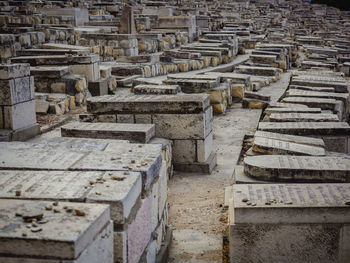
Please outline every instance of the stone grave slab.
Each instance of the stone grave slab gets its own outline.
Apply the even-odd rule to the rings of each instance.
[[[312,135],[316,136],[321,135],[333,135],[331,136],[343,135],[350,136],[350,126],[345,122],[260,122],[258,128],[259,130],[286,134],[295,135]]]
[[[349,237],[348,223],[350,219],[350,211],[348,205],[350,194],[350,184],[236,184],[231,187],[226,195],[229,200],[224,202],[229,204],[229,226],[230,258],[231,262],[279,262],[283,263],[292,262],[347,262],[350,248],[348,241]]]
[[[333,92],[336,90],[332,87],[317,87],[307,86],[293,85],[289,85],[289,90],[302,90],[309,91],[326,92]]]
[[[269,121],[274,122],[302,122],[306,121],[317,122],[338,122],[339,120],[338,116],[336,114],[318,113],[298,113],[292,112],[294,113],[274,113],[269,116]]]
[[[283,155],[284,154],[301,155],[322,156],[326,156],[325,148],[313,146],[295,143],[281,140],[261,137],[255,137],[253,143],[252,150],[255,152],[265,154],[279,154]]]
[[[309,107],[307,105],[294,103],[275,102],[270,102],[269,107],[272,108],[299,108],[308,109]]]
[[[49,200],[55,200],[75,202],[82,202],[105,203],[110,205],[111,218],[115,224],[123,224],[129,216],[132,209],[141,194],[141,177],[140,173],[134,172],[111,171],[107,172],[94,172],[86,171],[82,172],[62,171],[32,171],[10,170],[4,170],[0,172],[0,199]]]
[[[309,107],[313,107],[320,108],[323,110],[334,110],[337,105],[339,105],[338,101],[334,99],[328,98],[330,99],[324,98],[323,98],[303,97],[286,97],[282,99],[282,102],[290,103],[303,104],[307,105]]]
[[[349,98],[349,94],[347,93],[341,93],[327,92],[311,91],[295,90],[291,89],[287,91],[287,96],[290,97],[307,97],[326,98],[330,98],[343,101],[345,103],[347,102]]]
[[[260,156],[246,157],[244,160],[244,169],[246,174],[257,179],[274,181],[305,182],[350,182],[350,157],[325,157],[303,156],[277,155],[262,155]]]
[[[320,147],[324,147],[325,145],[323,140],[321,139],[309,137],[291,135],[285,134],[275,133],[263,131],[257,130],[254,135],[256,137],[268,138],[283,141],[307,145]]]
[[[72,212],[56,213],[52,210],[46,210],[45,207],[52,206],[53,202],[45,201],[6,200],[0,203],[1,218],[0,223],[0,262],[17,262],[12,260],[18,259],[18,262],[62,262],[62,260],[69,260],[69,262],[85,262],[89,263],[96,262],[113,263],[113,229],[110,223],[110,213],[108,205],[94,204],[87,204],[67,202],[59,203],[55,208],[63,210],[64,206],[71,207]],[[33,217],[39,219],[36,227],[25,221],[31,221]]]
[[[321,108],[275,108],[269,107],[264,110],[264,114],[270,115],[271,114],[288,113],[321,113]]]
[[[140,95],[127,94],[123,95],[112,95],[88,98],[87,101],[87,108],[90,113],[99,114],[109,114],[148,113],[169,113],[173,114],[176,113],[183,114],[204,112],[210,105],[209,96],[205,94],[188,94],[166,95]]]
[[[132,90],[134,94],[157,94],[159,95],[164,94],[176,94],[182,91],[178,85],[152,85],[140,84],[142,85],[138,85],[132,88]]]
[[[61,127],[61,135],[64,137],[73,137],[92,138],[109,139],[128,140],[132,143],[147,143],[151,138],[155,136],[155,124],[137,124],[115,123],[97,123],[77,122],[73,122],[65,125]]]

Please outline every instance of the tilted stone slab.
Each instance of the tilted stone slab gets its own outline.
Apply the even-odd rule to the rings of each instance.
[[[168,79],[163,81],[163,84],[168,85],[176,85],[180,86],[182,92],[187,93],[201,93],[216,87],[218,85],[218,81],[216,80],[212,80],[192,79]]]
[[[314,80],[299,78],[297,78],[293,77],[290,83],[292,85],[308,86],[323,87],[333,87],[335,90],[335,92],[346,93],[348,92],[348,85],[344,82],[329,82],[322,80]]]
[[[330,135],[334,136],[339,135],[350,135],[350,126],[345,122],[260,122],[258,129],[264,131],[274,132],[286,134],[297,135],[312,135],[316,136],[321,135]]]
[[[115,123],[97,123],[77,122],[73,122],[65,125],[61,127],[61,135],[64,137],[96,138],[105,139],[109,139],[128,140],[133,143],[147,143],[155,134],[155,124],[137,124]]]
[[[339,103],[337,100],[333,99],[322,98],[304,97],[287,97],[283,99],[282,98],[282,102],[291,103],[304,104],[310,107],[313,107],[320,108],[324,110],[334,110],[337,105],[338,107]]]
[[[322,156],[326,155],[325,149],[320,147],[313,146],[295,143],[281,140],[261,137],[255,137],[253,142],[252,151],[265,154],[288,154],[301,155]]]
[[[272,181],[307,182],[350,182],[350,157],[325,157],[303,156],[279,155],[259,155],[261,156],[245,157],[244,160],[244,170],[247,175],[258,179]]]
[[[347,262],[350,248],[348,243],[349,235],[348,223],[350,219],[350,211],[347,204],[350,194],[350,184],[234,184],[227,195],[231,197],[229,202],[230,254],[231,262],[324,262]]]
[[[321,113],[321,108],[275,108],[269,107],[264,110],[264,114],[271,115],[269,114],[284,113]]]
[[[194,113],[200,113],[205,111],[210,105],[209,96],[204,94],[188,94],[166,95],[138,95],[129,94],[125,95],[112,95],[88,98],[87,101],[88,112],[96,114],[118,114],[138,113],[142,114],[151,113],[168,113],[172,114],[177,113],[181,114]]]
[[[111,171],[107,172],[95,172],[85,171],[81,172],[63,171],[31,171],[9,170],[4,170],[0,172],[0,198],[42,200],[56,200],[76,202],[91,202],[106,203],[110,205],[111,218],[115,224],[122,224],[128,217],[137,200],[141,194],[141,177],[140,173],[134,172]],[[20,195],[16,194],[20,190]]]
[[[318,113],[274,113],[269,116],[269,121],[274,122],[301,122],[305,121],[318,122],[338,122],[339,120],[338,116],[336,114]]]
[[[293,90],[293,89],[287,91],[287,96],[290,97],[310,97],[325,98],[329,98],[343,101],[344,103],[348,101],[349,97],[349,94],[347,93],[343,93],[323,92],[311,91]]]
[[[321,139],[309,137],[299,136],[284,134],[268,132],[259,130],[255,132],[254,136],[257,137],[267,138],[274,139],[282,141],[290,142],[294,143],[307,145],[321,147],[323,148],[325,145],[323,140]]]
[[[69,74],[69,66],[39,66],[35,67],[31,67],[30,69],[31,75],[32,75],[37,78],[60,78],[67,74]]]
[[[16,262],[10,259],[14,257],[20,262],[60,262],[63,260],[75,260],[69,262],[93,262],[98,259],[99,262],[112,262],[113,252],[113,237],[112,228],[108,226],[110,218],[110,211],[108,205],[74,203],[68,202],[60,203],[55,207],[63,212],[56,213],[52,210],[46,210],[45,207],[52,206],[53,202],[46,201],[2,200],[0,204],[0,262]],[[39,219],[38,227],[33,227],[27,228],[28,224],[21,218],[29,216],[32,214],[41,217],[48,222],[41,224]],[[76,209],[86,214],[83,216],[77,216],[73,210]],[[64,212],[63,206],[71,207],[73,212]],[[98,249],[98,246],[105,247],[105,253]],[[103,234],[105,241],[100,242]],[[94,238],[98,243],[94,245]],[[99,251],[100,254],[93,255]],[[41,229],[39,232],[35,229]],[[9,257],[7,261],[5,257]],[[107,231],[105,231],[107,225]]]
[[[308,109],[309,107],[307,105],[294,103],[290,103],[276,102],[270,102],[269,107],[272,108],[299,108]]]
[[[132,88],[132,92],[135,94],[155,94],[160,95],[165,94],[163,95],[170,94],[176,94],[180,92],[181,92],[181,88],[177,85],[152,85],[140,84],[142,85],[138,85]]]

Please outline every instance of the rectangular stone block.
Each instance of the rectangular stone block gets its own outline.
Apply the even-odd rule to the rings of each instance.
[[[96,63],[86,64],[77,64],[71,65],[71,73],[85,76],[85,77],[88,82],[92,82],[96,81],[100,78],[100,74],[98,62],[94,62]]]
[[[177,163],[192,163],[196,162],[196,151],[197,149],[196,144],[196,140],[191,139],[193,140],[173,140],[173,161]]]
[[[152,120],[156,127],[156,136],[169,139],[205,139],[212,130],[212,122],[213,114],[212,109],[210,106],[204,113],[194,114],[156,114],[152,115]]]
[[[196,141],[197,145],[196,154],[197,152],[197,162],[205,162],[209,157],[213,150],[213,132],[212,132],[203,140],[198,140]]]
[[[36,123],[35,106],[35,100],[31,100],[26,102],[16,104],[11,106],[4,106],[4,114],[3,112],[4,118],[4,128],[6,129],[10,129],[15,130],[27,127]]]
[[[17,78],[25,77],[30,75],[30,65],[25,63],[21,64],[17,63],[19,64],[14,64],[0,65],[0,79],[3,80]]]
[[[87,101],[87,107],[89,112],[95,114],[138,114],[153,114],[161,113],[172,114],[181,114],[202,113],[210,106],[209,97],[208,95],[200,94],[188,94],[166,95],[158,96],[160,95],[139,95],[129,94],[123,95],[112,95],[88,98]]]
[[[12,105],[23,102],[29,101],[34,99],[34,93],[33,86],[31,86],[31,77],[27,76],[29,77],[24,77],[20,78],[5,80],[0,80],[0,105]]]
[[[230,262],[323,262],[346,262],[345,255],[347,255],[350,247],[348,243],[343,243],[350,239],[348,225],[350,214],[347,205],[350,188],[350,184],[241,184],[233,186],[231,190],[233,198],[229,200]],[[247,242],[247,237],[254,237],[254,242]]]
[[[70,262],[95,262],[87,258],[92,257],[96,260],[98,257],[100,262],[113,263],[112,245],[113,229],[109,223],[110,221],[109,207],[105,205],[95,204],[88,204],[61,202],[54,208],[62,211],[64,206],[71,207],[71,212],[66,212],[56,213],[52,210],[45,209],[45,207],[52,207],[53,201],[43,201],[7,200],[0,203],[1,208],[0,233],[0,253],[11,258],[26,258],[26,261],[20,262],[34,262],[29,259],[35,257],[40,261],[49,258],[53,260],[48,262],[59,262],[63,260],[73,260]],[[39,223],[37,227],[33,226],[27,229],[28,221],[36,217]],[[12,262],[2,258],[0,258],[0,262]],[[46,223],[40,225],[40,221],[45,221]],[[84,216],[78,216],[79,211],[79,215],[84,214]]]
[[[131,222],[127,229],[128,259],[128,263],[137,263],[141,257],[149,242],[151,238],[152,228],[152,203],[151,196],[146,197],[148,198],[142,200],[142,204],[136,215],[135,219]]]
[[[118,123],[127,123],[132,124],[130,123],[135,123],[134,116],[133,114],[119,114],[115,116],[117,117],[116,121]]]
[[[64,137],[73,137],[90,138],[111,139],[128,140],[133,143],[148,143],[151,138],[155,135],[155,124],[135,124],[113,123],[88,123],[72,122],[61,127],[61,135]]]

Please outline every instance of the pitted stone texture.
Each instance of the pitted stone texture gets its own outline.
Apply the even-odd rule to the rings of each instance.
[[[181,90],[179,86],[177,85],[150,85],[143,84],[135,86],[133,89],[132,88],[134,94],[159,94],[157,95],[166,94],[176,94],[180,92]]]
[[[77,216],[73,213],[56,213],[51,210],[49,211],[45,210],[45,206],[52,205],[52,202],[46,201],[7,200],[0,203],[1,210],[0,231],[0,253],[17,257],[25,256],[28,257],[38,257],[45,258],[49,257],[59,259],[76,259],[101,232],[108,223],[110,217],[108,205],[73,203],[59,203],[58,208],[63,211],[63,206],[70,206],[73,210],[78,209],[84,212],[86,216]],[[24,213],[24,211],[32,211],[35,210],[42,211],[44,219],[47,219],[47,223],[38,225],[43,229],[39,232],[33,232],[27,228],[22,218],[18,216],[16,218],[16,213]],[[23,237],[22,233],[27,233],[27,237]],[[112,246],[112,242],[110,242],[109,246]]]
[[[285,134],[298,135],[315,135],[313,136],[322,135],[350,135],[350,126],[345,122],[260,122],[258,128],[259,130],[272,132],[276,132]]]
[[[283,141],[313,146],[324,147],[325,145],[324,141],[321,139],[314,138],[310,137],[299,136],[284,134],[276,133],[261,131],[256,131],[254,135],[256,137],[268,138]]]
[[[266,154],[287,154],[302,155],[321,156],[325,156],[326,153],[324,148],[301,144],[284,141],[275,139],[259,137],[255,137],[252,148],[254,152]]]
[[[262,156],[244,157],[244,170],[246,174],[257,179],[274,181],[323,182],[350,182],[350,157],[325,157],[303,156],[275,155],[260,155]]]
[[[110,139],[129,140],[130,142],[143,143],[147,143],[155,134],[155,124],[135,124],[113,123],[88,123],[74,122],[65,125],[61,128],[61,132],[62,136],[69,137],[97,138],[104,139]]]
[[[318,113],[274,113],[269,116],[269,120],[272,122],[298,122],[302,121],[321,122],[338,122],[339,120],[338,116],[336,114]]]
[[[0,68],[0,79],[10,79],[23,77],[31,75],[30,74],[30,65],[25,63],[21,64],[15,64],[1,65]]]
[[[172,113],[170,114],[179,113],[177,114],[199,113],[204,112],[210,105],[209,96],[204,94],[188,94],[166,95],[142,95],[127,94],[123,95],[112,95],[88,98],[87,103],[88,112],[96,114],[122,114],[133,113],[135,114],[140,113],[144,114],[151,113]]]

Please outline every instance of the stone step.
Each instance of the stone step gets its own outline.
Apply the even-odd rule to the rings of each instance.
[[[73,122],[74,123],[69,123],[61,127],[61,135],[64,137],[96,138],[103,139],[110,139],[127,140],[133,143],[148,143],[151,138],[155,136],[155,124],[138,124],[116,123],[103,123]]]

